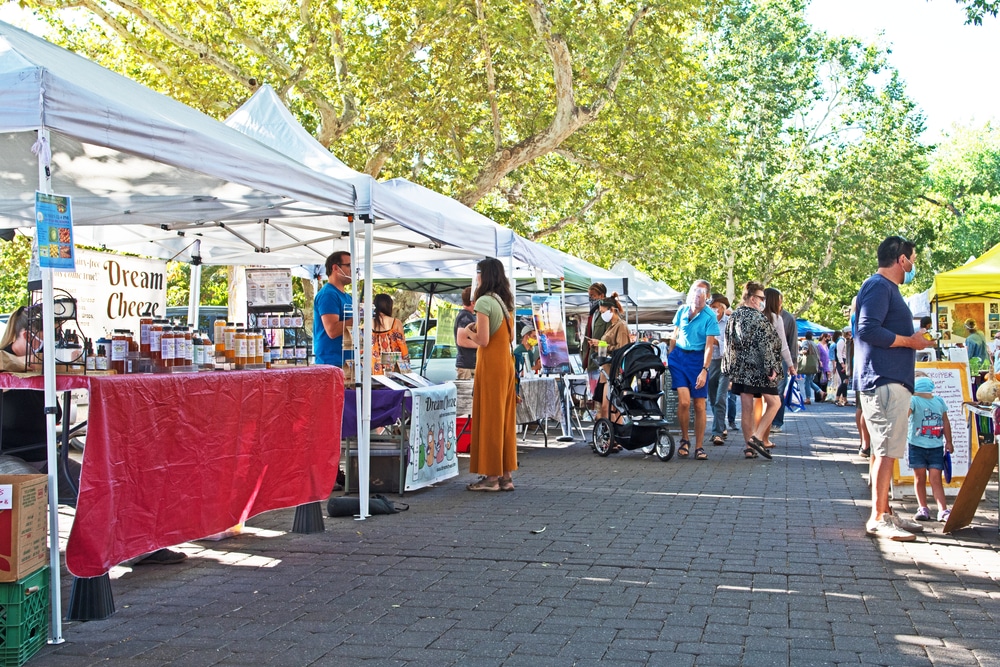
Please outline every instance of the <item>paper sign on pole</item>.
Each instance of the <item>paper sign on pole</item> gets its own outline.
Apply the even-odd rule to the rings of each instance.
[[[62,271],[75,271],[72,218],[70,197],[44,193],[35,191],[36,238],[39,256],[39,264],[41,268],[50,268]]]

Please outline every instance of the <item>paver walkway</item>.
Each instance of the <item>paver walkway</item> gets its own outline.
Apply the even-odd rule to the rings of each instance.
[[[1000,665],[1000,559],[994,482],[972,526],[951,537],[934,531],[907,545],[873,540],[862,531],[869,505],[864,462],[856,456],[852,410],[827,404],[788,417],[773,461],[745,460],[732,435],[726,447],[706,447],[711,460],[675,459],[666,463],[633,452],[598,458],[587,445],[522,449],[515,493],[474,494],[463,490],[469,475],[408,496],[409,512],[361,521],[327,518],[324,534],[289,534],[293,510],[273,512],[249,521],[249,534],[220,542],[198,542],[182,547],[192,556],[181,565],[117,568],[112,575],[117,614],[105,621],[65,624],[63,645],[44,647],[30,665],[200,666],[205,665],[555,666],[586,665]],[[912,515],[913,499],[896,506]]]

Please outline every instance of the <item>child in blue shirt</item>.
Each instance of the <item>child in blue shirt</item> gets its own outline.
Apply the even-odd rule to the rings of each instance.
[[[944,465],[944,451],[953,452],[951,429],[944,400],[934,395],[935,384],[930,377],[921,376],[916,378],[909,413],[908,458],[909,465],[914,471],[914,490],[920,506],[914,517],[918,521],[931,521],[926,495],[926,483],[929,471],[932,493],[938,507],[937,521],[945,522],[951,513],[947,506],[942,481],[942,472]]]

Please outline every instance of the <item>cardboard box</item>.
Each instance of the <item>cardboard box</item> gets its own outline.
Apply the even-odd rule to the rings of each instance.
[[[26,475],[0,475],[0,582],[14,582],[27,576],[48,563],[48,546],[47,542],[48,514],[47,476],[42,474]]]

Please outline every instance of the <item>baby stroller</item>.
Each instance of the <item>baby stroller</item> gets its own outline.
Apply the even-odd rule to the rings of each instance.
[[[601,418],[596,421],[593,430],[593,447],[600,456],[608,456],[616,444],[629,451],[641,449],[646,453],[655,453],[661,461],[667,461],[673,456],[675,449],[674,439],[668,432],[668,425],[661,404],[663,398],[662,379],[665,369],[657,348],[650,343],[636,342],[615,351],[610,359],[610,377],[605,376],[606,385],[605,390],[609,399],[611,419]],[[597,361],[607,363],[607,357]]]

